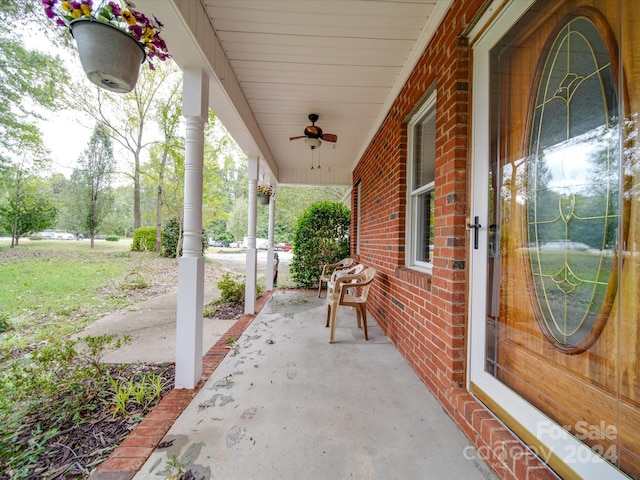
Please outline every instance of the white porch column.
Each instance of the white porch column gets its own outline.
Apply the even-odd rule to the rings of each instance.
[[[266,270],[266,290],[270,291],[274,290],[274,284],[273,280],[274,274],[274,241],[276,197],[274,194],[269,203],[269,213],[268,236],[268,248]]]
[[[248,158],[248,229],[246,259],[245,282],[245,314],[251,314],[255,313],[256,307],[256,302],[257,262],[256,234],[257,222],[257,186],[259,171],[259,158]]]
[[[201,239],[202,223],[203,171],[204,147],[204,126],[208,118],[208,78],[202,70],[185,68],[183,72],[183,114],[186,119],[185,167],[184,190],[184,216],[183,253],[179,260],[176,335],[176,352],[175,387],[193,389],[202,378],[203,305],[204,299],[204,260],[202,256],[202,243]]]

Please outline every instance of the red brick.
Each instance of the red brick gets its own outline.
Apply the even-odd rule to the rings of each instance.
[[[145,459],[149,457],[153,451],[155,447],[141,447],[119,446],[113,453],[109,458],[143,458]]]

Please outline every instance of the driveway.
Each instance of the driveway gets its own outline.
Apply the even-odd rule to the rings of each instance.
[[[228,253],[221,250],[213,251],[215,249],[210,249],[211,251],[205,254],[205,257],[218,261],[225,268],[237,274],[244,275],[245,272],[246,258],[245,252],[240,252]],[[279,259],[279,277],[281,285],[285,285],[282,281],[288,282],[289,276],[289,265],[294,254],[290,251],[288,252],[276,252]],[[258,264],[258,276],[266,274],[267,250],[258,250],[257,258]]]

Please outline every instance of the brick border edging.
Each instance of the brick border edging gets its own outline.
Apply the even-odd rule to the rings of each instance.
[[[470,393],[463,389],[453,389],[450,393],[450,401],[454,411],[450,414],[457,425],[470,440],[476,449],[478,458],[485,461],[501,480],[558,480],[558,476],[524,443],[489,410],[486,406]]]
[[[113,451],[108,458],[98,465],[90,475],[90,480],[130,480],[139,471],[180,415],[193,399],[225,357],[230,351],[226,342],[229,337],[239,338],[247,327],[256,317],[274,292],[269,290],[256,300],[256,314],[245,314],[236,321],[218,340],[203,357],[202,373],[203,378],[192,390],[186,389],[172,389]]]

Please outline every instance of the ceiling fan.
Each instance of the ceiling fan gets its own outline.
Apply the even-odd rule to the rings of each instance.
[[[321,140],[337,143],[337,135],[333,134],[323,133],[323,130],[314,124],[319,119],[319,115],[311,113],[308,117],[312,124],[312,125],[304,127],[304,135],[300,136],[290,137],[290,141],[304,138],[306,143],[312,150],[319,147],[321,144]]]

